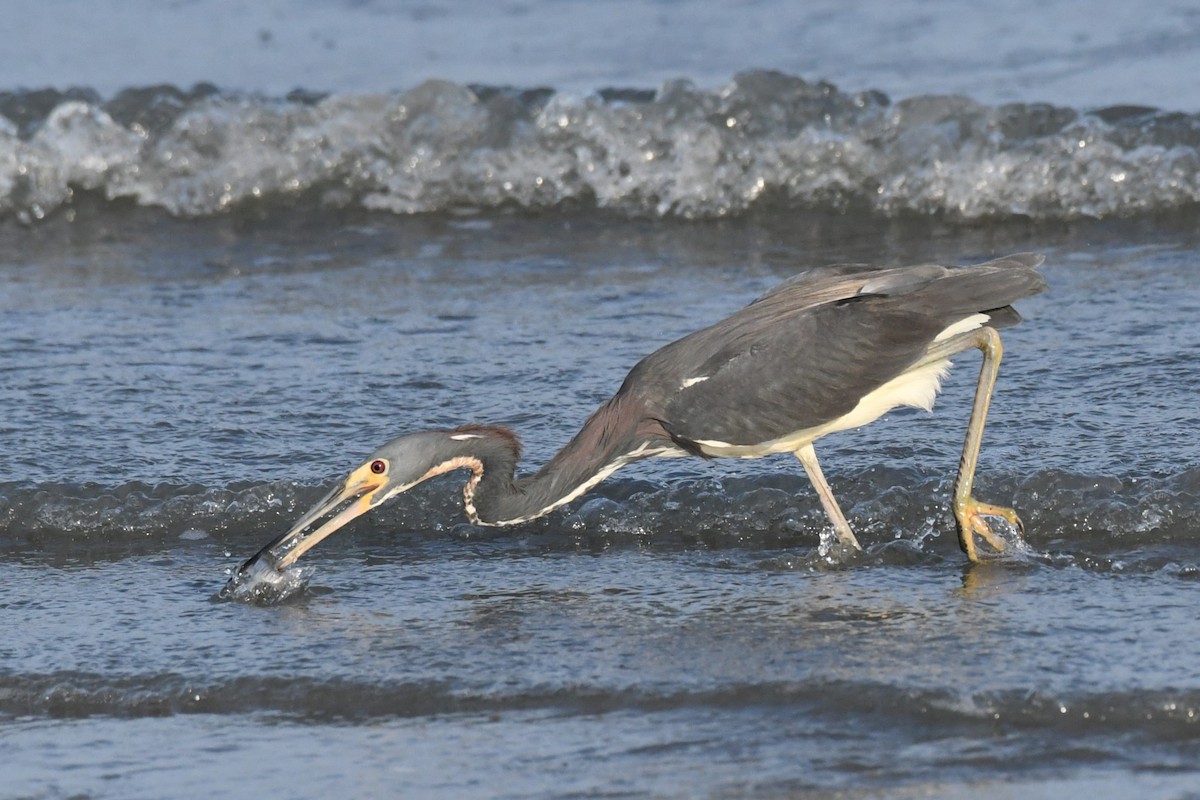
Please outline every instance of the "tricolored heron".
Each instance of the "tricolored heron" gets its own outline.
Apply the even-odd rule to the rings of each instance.
[[[1036,270],[1044,258],[1031,254],[1018,254],[969,267],[926,265],[892,268],[848,264],[806,272],[789,279],[728,318],[667,345],[638,362],[615,395],[591,415],[573,439],[534,475],[514,477],[521,448],[516,434],[500,426],[473,424],[400,436],[378,449],[287,531],[241,566],[239,576],[260,559],[282,572],[316,544],[363,513],[433,477],[459,469],[470,472],[463,492],[466,517],[476,525],[501,526],[530,521],[578,498],[625,464],[653,456],[757,457],[790,452],[799,458],[842,544],[860,548],[821,471],[813,445],[821,436],[865,425],[902,404],[930,410],[952,356],[976,347],[983,359],[952,501],[961,546],[972,563],[980,558],[974,537],[978,535],[998,551],[1005,546],[984,517],[997,517],[1022,527],[1015,510],[976,501],[972,489],[982,435],[1002,353],[998,329],[1021,321],[1011,303],[1044,290],[1045,282]]]

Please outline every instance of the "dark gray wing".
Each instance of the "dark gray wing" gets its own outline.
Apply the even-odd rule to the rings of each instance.
[[[881,269],[850,265],[804,273],[780,285],[732,316],[648,355],[630,374],[620,392],[637,395],[668,435],[682,443],[709,439],[739,445],[756,444],[829,422],[851,411],[861,397],[905,371],[922,356],[933,339],[949,325],[979,312],[990,313],[997,327],[1020,320],[1010,303],[1043,290],[1045,283],[1035,270],[1042,257],[1021,254],[965,268],[934,265]]]
[[[965,267],[956,267],[928,264],[887,268],[858,264],[844,264],[810,270],[785,280],[751,303],[755,305],[810,307],[860,294],[899,296],[911,295],[938,284],[940,289],[946,289],[945,280],[952,279],[955,285],[962,287],[971,281],[959,283],[967,278],[976,282],[966,306],[986,301],[980,295],[989,295],[999,300],[1008,295],[1010,299],[995,306],[1000,307],[1045,289],[1045,282],[1035,270],[1045,261],[1042,255],[1030,253],[1020,253]]]
[[[882,308],[874,298],[822,306],[800,315],[788,317],[748,338],[730,345],[699,364],[694,374],[682,379],[663,408],[663,426],[674,439],[688,442],[711,440],[740,445],[756,444],[820,425],[849,413],[861,397],[895,377],[918,359],[943,326],[937,320],[902,310]]]

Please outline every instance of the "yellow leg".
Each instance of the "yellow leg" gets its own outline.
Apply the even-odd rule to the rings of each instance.
[[[1004,540],[994,532],[985,517],[990,516],[1003,518],[1023,532],[1023,524],[1014,509],[980,502],[973,495],[973,480],[978,461],[984,427],[996,381],[1003,349],[999,335],[994,328],[983,327],[936,344],[930,351],[931,355],[939,354],[943,357],[974,347],[982,351],[983,360],[954,490],[953,507],[958,526],[960,546],[971,562],[980,561],[974,537],[978,535],[998,552],[1005,548]]]
[[[838,537],[842,545],[858,550],[862,549],[841,510],[824,476],[817,459],[813,445],[810,443],[795,451],[796,457],[801,461],[811,482],[816,490],[826,514],[833,523]]]

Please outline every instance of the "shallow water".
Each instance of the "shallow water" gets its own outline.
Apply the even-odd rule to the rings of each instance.
[[[124,10],[147,25],[107,18],[60,34],[57,12],[31,13],[0,88],[0,798],[162,798],[255,794],[449,797],[1192,797],[1200,786],[1200,418],[1199,143],[1187,8],[1103,5],[1082,20],[1064,6],[950,7],[934,21],[920,4],[754,4],[628,3],[611,19],[569,3],[421,11],[337,2],[239,8],[206,2]],[[970,567],[958,550],[948,503],[978,361],[960,356],[932,415],[907,410],[818,444],[826,474],[866,550],[838,556],[818,502],[795,459],[645,462],[622,470],[592,493],[543,519],[511,529],[471,528],[462,517],[461,475],[435,479],[361,519],[304,556],[305,588],[277,606],[220,601],[232,569],[293,522],[366,454],[397,433],[477,420],[517,428],[530,470],[549,458],[646,352],[729,313],[796,271],[836,262],[968,262],[1026,250],[1044,253],[1049,292],[1018,304],[1027,322],[1004,332],[1006,354],[977,473],[980,498],[1017,507],[1028,527],[997,561]],[[375,42],[421,34],[434,44],[372,61]],[[530,18],[556,21],[538,50],[514,48]],[[125,49],[142,41],[143,64],[80,57]],[[222,87],[143,87],[210,79]],[[660,43],[616,57],[641,35]]]
[[[815,214],[703,224],[556,216],[230,218],[182,223],[151,212],[89,210],[87,220],[4,230],[22,255],[4,265],[6,472],[0,504],[4,635],[0,702],[7,796],[145,796],[270,789],[304,773],[300,794],[408,792],[444,796],[892,794],[1007,796],[1021,787],[1075,794],[1095,783],[1166,797],[1192,786],[1200,732],[1195,609],[1200,568],[1196,414],[1196,237],[1170,220],[1040,227],[1017,223],[980,229]],[[823,555],[824,517],[794,460],[649,462],[621,472],[594,494],[539,522],[504,531],[463,524],[458,481],[440,478],[367,517],[304,557],[313,578],[301,596],[269,608],[214,601],[231,568],[292,521],[364,453],[397,432],[475,419],[512,424],[525,435],[531,465],[546,459],[646,350],[741,305],[794,269],[889,251],[897,261],[980,257],[1040,246],[1051,291],[1020,305],[1028,321],[1011,332],[979,476],[980,496],[1017,505],[1029,525],[1025,543],[1000,563],[969,568],[957,551],[947,501],[973,380],[973,358],[960,358],[933,415],[905,411],[822,444],[827,473],[867,551],[846,561]]]
[[[552,796],[613,792],[771,796],[795,791],[853,789],[857,795],[896,786],[982,786],[1008,777],[1091,780],[1098,769],[1117,782],[1145,771],[1172,786],[1194,764],[1200,697],[1188,688],[1198,652],[1179,632],[1193,623],[1195,582],[1168,575],[1116,576],[1073,567],[998,567],[965,572],[958,563],[869,563],[831,572],[763,565],[764,552],[670,552],[618,548],[604,553],[538,552],[510,540],[488,547],[436,546],[442,556],[413,569],[406,556],[364,565],[362,551],[322,560],[325,592],[283,609],[207,603],[195,577],[212,558],[184,551],[71,570],[40,583],[25,612],[42,632],[40,655],[5,654],[49,671],[5,682],[6,739],[14,748],[17,797],[55,767],[63,793],[90,789],[107,741],[154,755],[154,779],[122,769],[137,757],[118,758],[105,794],[147,797],[166,782],[196,793],[287,784],[293,771],[315,768],[321,780],[292,790],[311,797],[339,785],[370,793],[391,785],[448,796]],[[76,634],[80,620],[97,629],[87,638]],[[55,719],[55,748],[46,748],[47,728]],[[6,586],[25,568],[5,567]],[[120,619],[137,629],[114,635]]]

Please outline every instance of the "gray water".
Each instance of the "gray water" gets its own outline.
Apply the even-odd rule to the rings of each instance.
[[[0,735],[7,796],[194,796],[279,789],[313,798],[335,792],[448,796],[910,794],[1005,796],[1034,787],[1050,796],[1093,789],[1173,797],[1197,780],[1197,546],[1196,341],[1195,234],[1169,222],[973,229],[816,215],[700,225],[564,216],[281,218],[172,221],[155,212],[90,211],[91,221],[6,228],[4,286],[6,484],[2,486],[4,643],[0,643]],[[1027,323],[1006,333],[1007,355],[985,445],[979,495],[1018,506],[1029,526],[1023,547],[998,563],[968,567],[957,549],[947,503],[973,382],[973,363],[955,369],[934,414],[898,412],[865,429],[830,438],[822,449],[829,476],[867,551],[844,562],[822,556],[824,517],[795,460],[650,462],[619,473],[593,496],[519,529],[476,529],[462,522],[458,481],[448,476],[394,501],[305,557],[314,574],[304,594],[280,607],[215,602],[230,569],[297,517],[342,472],[391,434],[472,419],[511,424],[525,436],[530,466],[548,457],[643,352],[743,304],[791,270],[888,251],[898,263],[1021,250],[1038,244],[1052,291],[1021,304]]]
[[[1199,142],[1190,10],[1178,4],[1071,15],[1068,4],[950,5],[939,15],[918,4],[709,6],[686,3],[383,8],[375,4],[126,6],[103,17],[80,3],[65,29],[51,10],[29,11],[0,74],[0,798],[273,796],[536,797],[1194,797],[1200,790],[1200,417]],[[732,312],[794,272],[835,262],[967,263],[1017,251],[1044,252],[1048,292],[1018,304],[1026,322],[1010,331],[976,484],[981,499],[1017,507],[1027,525],[1001,558],[972,567],[959,552],[948,502],[978,362],[960,356],[932,415],[908,410],[818,443],[826,473],[865,550],[847,558],[830,554],[828,523],[796,460],[667,460],[633,465],[549,517],[510,529],[472,528],[462,516],[461,475],[435,479],[359,520],[306,555],[307,587],[278,606],[220,601],[216,595],[236,565],[288,526],[374,447],[399,433],[472,421],[508,424],[523,436],[526,470],[545,462],[648,351]],[[383,48],[383,39],[432,34],[425,48]],[[138,42],[145,59],[84,57],[122,53]]]

